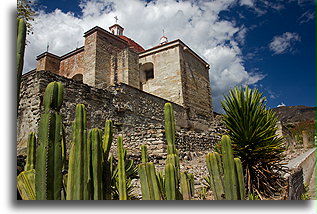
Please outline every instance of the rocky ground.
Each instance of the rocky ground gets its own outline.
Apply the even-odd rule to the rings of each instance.
[[[207,200],[212,200],[213,196],[211,191],[203,192],[203,188],[206,187],[204,177],[208,175],[208,171],[206,165],[205,159],[207,152],[188,152],[188,153],[181,155],[180,163],[181,171],[187,171],[190,173],[194,174],[194,180],[195,192],[193,200],[203,200],[204,197]],[[304,149],[301,145],[297,145],[292,147],[285,151],[286,158],[285,159],[285,163],[292,159],[302,154],[308,150]],[[139,179],[133,179],[133,183],[135,187],[134,193],[137,199],[141,199],[141,195]],[[17,165],[17,175],[24,169],[25,156],[18,156]],[[156,171],[164,170],[165,160],[160,160],[155,163]],[[312,197],[315,197],[315,192],[313,187],[311,193]],[[281,197],[276,197],[275,200],[283,199]]]

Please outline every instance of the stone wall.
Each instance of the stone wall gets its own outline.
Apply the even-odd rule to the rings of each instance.
[[[153,94],[162,98],[168,99],[180,105],[184,104],[182,87],[182,83],[180,71],[179,48],[177,45],[172,45],[169,47],[163,47],[153,52],[149,51],[141,54],[139,60],[140,64],[153,63],[154,78],[143,82],[143,90],[149,93]],[[140,70],[141,77],[145,71]]]
[[[291,174],[288,179],[289,186],[288,191],[288,199],[291,200],[301,200],[300,197],[305,191],[304,188],[303,173],[303,169],[301,168],[299,169],[298,169]]]
[[[43,110],[42,106],[43,94],[48,83],[54,81],[59,81],[63,83],[64,87],[64,99],[63,106],[61,110],[64,125],[67,133],[66,140],[69,144],[71,129],[71,121],[74,121],[76,104],[81,103],[85,105],[87,112],[87,125],[89,129],[96,127],[104,130],[104,125],[106,120],[111,119],[114,124],[114,131],[115,135],[122,134],[124,139],[124,143],[131,156],[139,157],[141,144],[145,144],[149,145],[149,152],[159,160],[165,157],[166,153],[164,123],[164,104],[168,101],[124,84],[119,85],[105,89],[101,89],[95,88],[74,80],[65,78],[51,73],[43,71],[37,72],[33,71],[23,76],[21,87],[21,104],[19,108],[19,114],[17,126],[17,139],[18,153],[25,153],[27,134],[31,131],[37,132],[40,114]],[[173,103],[177,128],[177,146],[182,153],[191,152],[207,151],[211,150],[214,144],[220,137],[215,133],[221,131],[221,125],[216,129],[217,125],[212,126],[209,132],[188,131],[188,124],[193,118],[189,118],[187,109],[177,104]]]
[[[208,115],[212,118],[212,109],[211,92],[209,76],[209,66],[191,52],[188,47],[185,46],[184,48],[180,48],[180,54],[182,78],[183,86],[184,102],[185,106],[192,107],[196,109],[197,113],[204,115]]]
[[[68,78],[72,78],[74,75],[79,74],[84,74],[84,47],[81,47],[61,57],[61,60],[59,70],[59,75],[64,76]]]

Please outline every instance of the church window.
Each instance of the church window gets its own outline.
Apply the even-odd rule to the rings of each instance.
[[[143,77],[142,79],[146,81],[151,80],[149,79],[154,79],[154,64],[152,62],[148,62],[140,65],[140,69],[143,74],[142,73]]]

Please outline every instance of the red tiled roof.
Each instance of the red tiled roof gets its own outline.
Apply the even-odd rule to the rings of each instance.
[[[128,42],[129,46],[134,49],[137,53],[143,52],[145,49],[141,46],[131,39],[125,36],[121,35],[119,35],[119,37],[127,42]]]

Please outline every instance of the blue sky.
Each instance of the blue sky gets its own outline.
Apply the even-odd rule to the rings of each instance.
[[[315,0],[277,0],[273,1],[259,0],[251,0],[201,1],[197,0],[187,1],[163,0],[158,1],[122,0],[113,1],[105,0],[87,0],[75,1],[57,0],[51,1],[37,0],[35,8],[39,14],[34,23],[34,35],[27,38],[30,42],[26,51],[25,73],[35,67],[35,57],[46,50],[46,45],[50,44],[50,52],[61,55],[83,44],[83,33],[96,25],[107,29],[114,21],[114,16],[119,16],[119,22],[125,29],[125,34],[136,41],[145,48],[157,45],[163,29],[169,40],[181,39],[207,61],[211,66],[210,75],[214,109],[221,112],[220,101],[231,87],[248,84],[252,87],[257,87],[267,97],[268,106],[272,108],[282,104],[287,106],[300,105],[315,106],[315,88],[316,84],[315,69]]]

